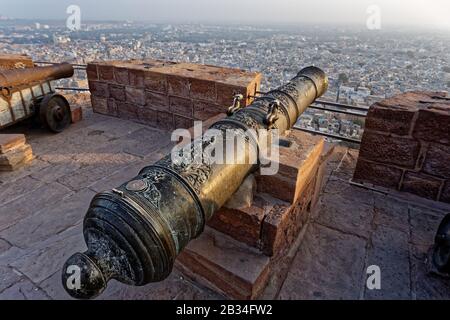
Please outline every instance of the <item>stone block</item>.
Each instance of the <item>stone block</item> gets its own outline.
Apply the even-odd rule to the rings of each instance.
[[[389,198],[384,194],[376,193],[374,201],[374,224],[378,226],[379,225],[386,227],[392,228],[407,234],[410,232],[409,219],[409,208],[402,201]]]
[[[168,87],[168,91],[169,95],[173,96],[184,97],[190,97],[190,84],[188,79],[180,77],[181,76],[168,75],[170,76],[167,76]]]
[[[92,97],[107,99],[113,99],[106,101],[92,98],[93,111],[119,117],[123,114],[128,119],[134,119],[144,124],[147,119],[153,119],[153,112],[137,107],[138,106],[146,106],[155,111],[167,113],[156,117],[156,121],[148,124],[171,129],[178,126],[186,128],[191,127],[194,119],[204,121],[225,111],[233,98],[233,94],[228,98],[230,102],[224,108],[217,101],[217,93],[216,86],[220,84],[229,90],[237,89],[248,97],[248,91],[258,87],[261,80],[260,74],[247,72],[235,69],[185,63],[179,63],[148,59],[124,61],[101,61],[90,63],[88,67],[88,77]],[[137,106],[136,111],[128,112],[130,106],[123,107],[123,102]],[[169,119],[168,113],[172,113],[171,120],[166,124],[162,123],[163,119]],[[194,117],[194,101],[197,105]],[[141,114],[140,118],[134,115],[136,113]],[[204,105],[207,101],[210,105]]]
[[[107,103],[108,115],[112,116],[117,117],[119,116],[118,105],[118,103],[123,103],[114,99],[111,98],[107,100]]]
[[[216,84],[212,81],[203,80],[195,79],[190,79],[190,96],[195,99],[204,100],[214,102],[217,100]]]
[[[267,256],[271,256],[281,257],[289,250],[301,231],[306,225],[310,216],[313,195],[315,190],[315,186],[316,180],[310,182],[306,189],[302,193],[298,203],[292,206],[287,203],[280,203],[275,205],[266,216],[262,224],[261,237],[262,252]]]
[[[193,115],[196,120],[199,120],[204,121],[216,116],[221,113],[226,113],[228,109],[228,107],[208,102],[194,100],[193,111]]]
[[[387,188],[398,189],[403,174],[403,170],[398,168],[365,160],[361,156],[359,157],[353,180],[358,183],[369,183],[378,186],[386,187]]]
[[[401,187],[401,191],[407,192],[429,199],[434,200],[438,200],[439,191],[443,183],[442,181],[422,174],[418,174],[413,172],[407,172],[404,177],[403,182]]]
[[[66,198],[55,205],[23,219],[11,227],[0,232],[2,238],[6,239],[15,246],[25,249],[32,247],[37,243],[44,241],[48,238],[61,233],[75,225],[81,225],[86,211],[87,212],[90,202],[96,193],[88,189],[85,189],[77,193]],[[54,219],[56,214],[64,212],[58,219]],[[36,228],[39,224],[40,228]]]
[[[282,300],[291,299],[343,299],[355,300],[360,299],[360,293],[361,289],[366,256],[366,241],[359,237],[317,224],[312,224],[306,231],[305,239],[299,249],[294,261],[290,272],[284,283],[283,287],[279,294],[278,298]]]
[[[383,226],[379,226],[373,236],[369,249],[366,266],[375,265],[380,267],[382,274],[382,282],[380,290],[365,290],[364,298],[372,300],[388,300],[411,299],[411,282],[410,284],[411,275],[409,255],[409,233],[404,233],[388,227]]]
[[[145,124],[155,126],[157,125],[157,117],[158,111],[155,111],[147,106],[145,107],[138,107],[137,110],[139,122]]]
[[[441,213],[437,214],[429,209],[430,208],[422,207],[410,206],[409,211],[410,233],[410,242],[415,245],[422,246],[429,248],[434,244],[435,240],[435,236],[438,229],[445,215]]]
[[[175,114],[173,115],[174,119],[174,128],[177,129],[188,129],[194,126],[194,120],[191,118],[185,117]]]
[[[11,150],[6,153],[0,154],[0,167],[7,166],[14,166],[18,164],[23,162],[25,160],[31,160],[33,154],[31,146],[27,144],[22,145]]]
[[[178,97],[170,97],[170,112],[176,114],[191,118],[193,117],[193,103],[191,99],[182,98]]]
[[[448,166],[450,159],[450,101],[446,94],[441,92],[426,92],[418,91],[401,94],[377,103],[371,107],[366,122],[366,128],[360,149],[359,158],[354,177],[356,182],[364,182],[378,186],[398,189],[430,199],[436,200],[441,191],[441,199],[445,199],[445,186],[442,188],[444,182],[450,178],[450,170]],[[401,187],[399,183],[402,172],[406,172]]]
[[[118,103],[118,113],[119,117],[128,120],[137,120],[139,119],[138,114],[138,110],[139,106],[136,105],[131,103],[123,102],[125,103]]]
[[[179,142],[181,145],[185,145],[200,137],[200,135],[207,131],[212,125],[221,120],[222,120],[227,117],[227,115],[223,113],[222,113],[201,122],[202,128],[202,130],[199,135],[198,132],[194,132],[194,127],[189,128],[189,136],[185,137],[180,137]],[[195,120],[194,123],[195,125]]]
[[[165,75],[153,72],[148,71],[144,71],[144,79],[145,89],[150,91],[159,93],[163,94],[167,94],[167,89],[168,85],[167,82],[167,78]]]
[[[114,67],[114,79],[117,84],[124,85],[126,86],[130,84],[129,73],[129,71],[127,67],[116,67],[118,66]]]
[[[173,114],[168,112],[164,112],[160,111],[161,112],[157,112],[157,127],[164,130],[173,130],[174,128],[174,119]]]
[[[417,138],[425,141],[438,143],[448,145],[450,145],[450,99],[444,105],[444,100],[438,100],[419,111],[419,115],[414,129],[413,136]]]
[[[109,91],[110,97],[118,101],[126,101],[126,98],[125,87],[120,85],[116,85],[110,84],[109,87]]]
[[[67,174],[57,179],[57,181],[73,190],[80,190],[89,186],[109,176],[115,172],[139,160],[139,157],[125,152],[117,153],[111,152],[111,146],[107,145],[102,148],[97,147],[93,153],[81,153],[75,156],[72,160],[72,162],[82,165],[79,169],[70,174]]]
[[[71,174],[81,168],[81,164],[77,163],[72,163],[68,164],[64,162],[60,163],[54,164],[38,171],[32,174],[31,177],[40,181],[48,183],[52,183],[62,177],[66,175]]]
[[[240,102],[245,105],[247,104],[247,89],[244,87],[242,87],[231,85],[221,83],[217,83],[217,102],[218,104],[227,108],[231,106],[233,103],[234,96],[237,94],[242,94],[244,97],[244,101]]]
[[[296,181],[295,177],[289,178],[279,174],[278,174],[271,176],[272,175],[264,176],[257,175],[258,187],[258,192],[262,193],[266,193],[274,197],[287,202],[293,203],[296,196]],[[273,187],[276,186],[276,188]]]
[[[29,300],[49,300],[49,298],[42,289],[41,289],[35,284],[29,280],[24,277],[18,282],[9,287],[0,293],[0,299],[4,301]]]
[[[396,104],[391,104],[391,102],[385,102],[383,103],[377,103],[370,107],[366,122],[366,129],[405,136],[409,134],[412,128],[414,117],[417,111],[408,107]]]
[[[139,70],[129,69],[129,82],[130,86],[140,88],[145,88],[145,73],[143,70]]]
[[[26,140],[25,135],[21,134],[0,134],[0,154],[6,153],[11,150],[17,147],[23,146],[25,144]]]
[[[0,231],[10,227],[19,221],[25,218],[36,214],[36,207],[41,209],[50,207],[54,204],[61,201],[61,199],[70,193],[70,190],[58,183],[44,184],[36,180],[29,178],[28,192],[26,195],[28,199],[33,199],[33,201],[24,201],[24,197],[19,197],[11,201],[4,205],[0,206]],[[16,187],[14,192],[18,192]],[[14,215],[9,214],[14,211]]]
[[[88,79],[92,81],[93,80],[99,80],[99,74],[97,69],[97,65],[95,64],[89,63],[87,66],[86,70]]]
[[[22,161],[15,164],[10,164],[0,165],[0,172],[6,172],[15,171],[21,169],[29,164],[34,160],[34,156],[33,155],[29,155],[25,157],[24,157]]]
[[[91,101],[92,107],[94,112],[106,115],[110,114],[109,113],[108,105],[108,101],[106,98],[102,98],[92,95],[91,96]]]
[[[420,143],[416,140],[410,138],[396,137],[393,136],[380,134],[367,130],[364,134],[360,150],[359,156],[365,159],[377,162],[400,166],[411,169],[415,167],[420,150]]]
[[[170,108],[169,99],[169,97],[163,94],[161,94],[149,91],[146,91],[146,106],[154,110],[168,112]]]
[[[142,89],[131,87],[126,87],[125,91],[126,95],[126,100],[128,103],[142,106],[146,105],[146,95],[144,89]]]
[[[40,246],[29,251],[23,256],[15,260],[11,265],[22,273],[26,275],[29,279],[35,283],[39,283],[50,277],[53,274],[59,271],[64,262],[71,256],[70,252],[76,250],[85,250],[86,247],[83,240],[81,225],[65,230],[65,231],[50,238],[41,243]]]
[[[324,147],[324,139],[319,137],[315,137],[297,130],[292,130],[284,139],[285,146],[279,146],[279,158],[277,159],[277,153],[273,152],[265,161],[270,160],[278,166],[278,173],[274,175],[257,175],[258,192],[270,194],[274,197],[293,204],[297,202],[299,197],[316,174],[321,161],[321,157]],[[277,188],[272,187],[276,184]]]
[[[23,279],[23,276],[14,271],[12,268],[4,266],[0,266],[0,279],[2,280],[0,283],[0,292],[2,292],[6,289],[11,287],[16,283],[17,283]]]
[[[443,145],[439,144],[430,144],[428,151],[426,154],[425,159],[423,166],[423,172],[435,176],[450,179],[450,146]]]
[[[107,98],[109,97],[109,93],[108,84],[104,82],[98,81],[89,81],[89,88],[92,96],[103,98]]]
[[[103,64],[99,64],[98,66],[97,64],[98,76],[99,80],[107,82],[111,82],[114,81],[114,67],[113,65]]]
[[[192,241],[179,256],[176,262],[176,266],[185,274],[196,281],[209,287],[229,298],[242,300],[257,299],[263,292],[267,285],[270,278],[270,259],[256,252],[250,248],[222,234],[207,228],[207,229],[199,238]]]
[[[236,209],[224,207],[217,212],[208,223],[209,226],[219,231],[232,237],[233,238],[250,246],[258,248],[260,243],[262,224],[268,209],[270,210],[270,204],[264,198],[257,196],[251,206]]]
[[[71,111],[71,120],[72,124],[74,124],[81,121],[82,119],[82,114],[83,114],[81,106],[72,106],[70,107]]]
[[[19,179],[9,184],[2,184],[2,188],[0,190],[0,208],[4,208],[6,204],[15,200],[19,199],[25,195],[29,194],[31,192],[35,189],[40,187],[42,184],[41,182],[28,176]],[[7,214],[6,211],[0,211],[1,212]],[[4,218],[8,218],[5,214]]]
[[[248,207],[236,208],[224,207],[217,212],[208,223],[208,226],[225,234],[240,242],[257,249],[267,256],[281,256],[287,252],[305,225],[309,217],[310,206],[315,184],[311,183],[308,189],[297,204],[293,206],[288,203],[282,201],[263,194],[256,194],[252,205]]]

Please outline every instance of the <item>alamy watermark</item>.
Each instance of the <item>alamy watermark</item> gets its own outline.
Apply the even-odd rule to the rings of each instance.
[[[371,5],[367,8],[366,13],[368,16],[366,21],[366,25],[369,30],[380,30],[382,26],[381,21],[381,7],[378,5],[373,4],[375,5]]]
[[[278,173],[279,167],[280,149],[280,137],[278,129],[267,130],[263,129],[257,130],[252,129],[248,130],[233,128],[209,129],[202,136],[203,130],[202,121],[195,121],[193,132],[186,129],[177,129],[172,134],[172,141],[181,143],[174,147],[171,153],[171,157],[172,163],[178,166],[195,166],[205,164],[219,164],[260,165],[260,175],[274,175]]]
[[[80,290],[81,288],[81,269],[79,266],[75,265],[71,265],[67,268],[66,272],[69,276],[66,281],[66,287],[70,290]]]
[[[367,273],[368,277],[366,283],[367,289],[372,290],[381,290],[381,268],[376,265],[372,265],[367,268]]]
[[[74,31],[80,30],[81,28],[81,8],[77,5],[71,5],[67,7],[66,12],[69,15],[66,21],[66,26],[69,30]]]

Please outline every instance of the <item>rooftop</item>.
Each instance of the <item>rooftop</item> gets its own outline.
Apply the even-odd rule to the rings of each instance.
[[[157,160],[172,148],[169,133],[132,122],[92,113],[91,107],[83,107],[84,119],[60,134],[54,135],[24,123],[6,130],[11,133],[18,132],[26,134],[36,156],[32,165],[14,172],[0,174],[0,299],[69,299],[61,284],[61,267],[71,254],[85,249],[82,233],[82,221],[90,201],[95,193],[114,187],[136,175],[141,168]],[[349,183],[356,165],[358,150],[337,146],[333,151],[327,167],[327,176],[319,207],[308,227],[304,240],[297,253],[286,280],[278,294],[278,299],[450,299],[450,283],[426,273],[427,252],[433,243],[438,224],[449,210],[439,209],[428,202],[418,203],[354,186]],[[221,299],[219,295],[184,278],[181,273],[176,270],[166,281],[139,288],[128,287],[114,281],[100,299]],[[367,266],[378,265],[382,271],[382,289],[377,291],[366,290]]]

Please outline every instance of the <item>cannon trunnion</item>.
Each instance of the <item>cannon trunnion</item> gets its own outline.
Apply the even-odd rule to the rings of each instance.
[[[300,71],[297,76],[285,85],[258,98],[249,107],[239,108],[237,103],[230,110],[228,117],[214,124],[203,136],[180,150],[167,156],[155,164],[142,169],[138,176],[115,189],[96,195],[92,201],[84,220],[84,236],[88,249],[86,253],[77,253],[68,259],[63,269],[62,278],[63,285],[69,294],[76,298],[85,299],[94,298],[104,291],[110,278],[135,286],[142,286],[152,282],[162,281],[170,275],[177,256],[191,240],[199,236],[203,232],[206,222],[233,196],[247,176],[259,168],[261,163],[248,161],[248,159],[257,159],[265,146],[258,143],[259,131],[277,129],[281,135],[296,123],[301,114],[318,98],[324,94],[328,86],[328,79],[323,71],[315,67],[309,67]],[[237,156],[232,163],[219,163],[204,154],[207,149],[224,148],[224,140],[230,139],[228,132],[232,133],[231,140],[244,137],[241,143],[237,144]],[[186,158],[199,159],[200,161],[179,161]]]
[[[46,128],[54,132],[62,132],[71,122],[71,115],[70,106],[67,100],[61,95],[55,92],[53,80],[72,77],[74,73],[73,67],[70,64],[64,63],[48,67],[38,67],[23,69],[8,70],[0,72],[0,129],[11,125],[28,118],[36,116]]]

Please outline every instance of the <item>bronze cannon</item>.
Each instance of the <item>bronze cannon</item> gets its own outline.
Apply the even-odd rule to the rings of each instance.
[[[182,148],[176,150],[158,162],[141,170],[138,176],[113,190],[97,194],[92,201],[84,220],[84,236],[88,249],[86,253],[77,253],[68,259],[63,269],[62,278],[63,286],[72,297],[83,299],[94,298],[104,291],[110,278],[129,285],[140,286],[164,280],[171,274],[176,257],[190,241],[202,233],[206,223],[235,193],[249,174],[261,167],[261,163],[248,160],[256,158],[265,146],[259,143],[258,132],[271,132],[276,130],[281,134],[293,127],[305,109],[326,92],[329,80],[323,71],[315,67],[307,67],[288,83],[255,99],[252,104],[244,108],[240,108],[237,97],[228,117],[212,125],[204,135]],[[221,150],[224,146],[224,140],[230,139],[228,132],[232,132],[230,140],[241,138],[242,143],[237,144],[238,151],[232,161],[216,162],[207,150]]]
[[[73,67],[67,63],[63,63],[53,66],[8,70],[0,71],[0,129],[16,123],[25,119],[37,116],[45,127],[54,132],[60,132],[66,128],[71,122],[71,115],[69,103],[63,96],[56,93],[54,89],[54,81],[59,79],[72,77],[74,73]]]

